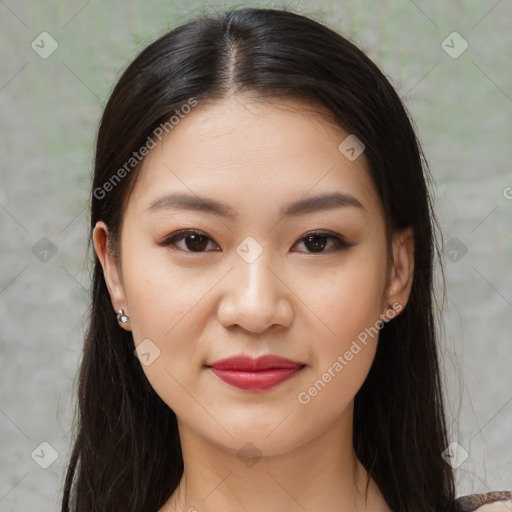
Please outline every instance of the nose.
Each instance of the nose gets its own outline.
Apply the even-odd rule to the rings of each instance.
[[[293,322],[294,310],[292,302],[293,293],[288,283],[280,277],[277,267],[273,265],[268,251],[264,251],[255,261],[248,263],[241,258],[237,259],[233,268],[226,277],[225,288],[217,314],[219,320],[225,328],[236,326],[251,333],[260,333],[273,326],[288,327]]]

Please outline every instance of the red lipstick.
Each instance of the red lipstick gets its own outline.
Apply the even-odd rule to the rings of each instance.
[[[245,356],[233,357],[217,361],[208,366],[215,375],[228,384],[243,390],[252,391],[261,391],[270,389],[290,379],[302,369],[305,365],[302,363],[290,360],[279,356],[271,355],[266,355],[255,359]]]

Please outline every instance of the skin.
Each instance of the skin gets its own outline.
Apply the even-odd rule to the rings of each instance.
[[[131,321],[121,327],[132,331],[135,347],[148,338],[161,352],[143,371],[154,389],[177,415],[185,468],[180,485],[159,512],[187,511],[191,512],[364,511],[390,511],[375,483],[371,479],[366,502],[364,496],[367,473],[353,452],[353,399],[367,376],[376,351],[378,334],[306,404],[298,402],[298,394],[308,390],[349,348],[358,335],[389,311],[392,304],[407,305],[413,276],[413,234],[409,229],[393,234],[392,257],[388,259],[382,207],[368,171],[364,153],[352,162],[337,149],[348,133],[311,110],[308,105],[298,100],[260,101],[244,96],[233,96],[221,101],[199,104],[146,157],[124,210],[119,263],[107,249],[108,227],[99,221],[94,230],[94,246],[101,262],[114,309],[124,309]],[[255,357],[266,354],[280,355],[307,365],[293,378],[266,392],[247,392],[227,385],[203,365],[217,360],[241,354]],[[151,211],[148,205],[172,191],[213,198],[232,207],[237,216],[232,221],[212,213],[164,208]],[[364,208],[348,206],[287,218],[278,214],[281,207],[302,198],[333,191],[354,195]],[[302,238],[313,230],[330,230],[356,245],[335,251],[336,243],[328,238],[319,239],[319,252]],[[199,253],[194,251],[194,239],[179,239],[173,249],[159,244],[180,229],[194,229],[207,236]],[[262,253],[250,264],[235,251],[248,236],[259,244],[248,246],[250,255],[260,246]],[[247,466],[236,453],[250,441],[261,457]]]

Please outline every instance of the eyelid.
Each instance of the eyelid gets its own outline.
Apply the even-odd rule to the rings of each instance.
[[[342,242],[348,246],[354,246],[357,244],[347,242],[345,236],[339,233],[332,231],[324,229],[314,229],[306,232],[298,238],[298,241],[303,239],[309,236],[321,236],[337,238]]]

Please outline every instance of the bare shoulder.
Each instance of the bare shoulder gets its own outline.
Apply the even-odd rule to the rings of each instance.
[[[512,512],[512,500],[508,500],[504,501],[499,501],[488,504],[483,505],[477,508],[475,512]]]

